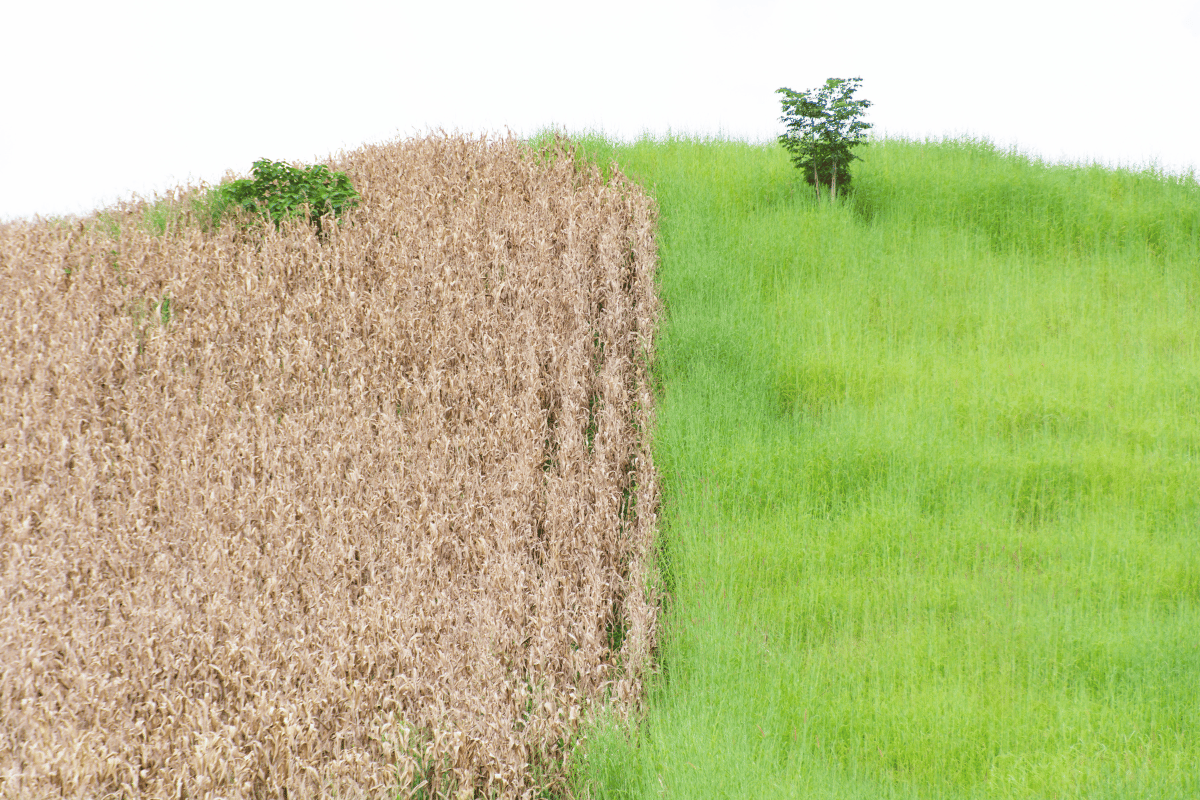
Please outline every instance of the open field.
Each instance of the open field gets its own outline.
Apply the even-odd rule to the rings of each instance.
[[[209,231],[203,213],[170,204],[119,210],[82,227],[8,226],[0,234],[3,312],[0,617],[0,795],[15,796],[159,796],[353,796],[569,796],[598,798],[1189,798],[1200,796],[1200,556],[1200,190],[1194,178],[1040,164],[977,142],[876,142],[863,149],[851,197],[817,204],[780,148],[678,138],[621,145],[579,136],[585,157],[528,159],[527,151],[434,140],[405,149],[366,148],[341,162],[366,200],[325,243],[300,228],[261,234]]]
[[[653,203],[637,187],[550,151],[538,156],[516,140],[490,144],[445,137],[361,149],[334,160],[364,197],[322,240],[304,223],[244,228],[229,220],[217,230],[188,196],[150,206],[133,204],[81,221],[7,224],[0,232],[0,797],[306,798],[323,796],[528,797],[560,790],[579,723],[601,701],[629,710],[637,701],[653,641],[655,598],[647,582],[658,487],[646,444],[652,409],[648,370],[657,318]]]
[[[1049,167],[977,142],[876,142],[862,150],[850,201],[817,205],[780,147],[681,139],[615,146],[593,138],[586,145],[603,164],[613,157],[659,201],[660,290],[665,310],[654,369],[660,397],[654,452],[662,483],[661,537],[670,603],[662,619],[661,673],[650,688],[647,717],[635,732],[615,724],[592,731],[577,782],[580,793],[599,798],[1200,798],[1200,350],[1200,187],[1194,179],[1084,167]]]

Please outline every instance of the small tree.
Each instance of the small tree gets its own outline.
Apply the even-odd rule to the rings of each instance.
[[[795,165],[802,171],[807,182],[815,187],[819,198],[821,186],[828,186],[832,197],[836,200],[839,184],[847,191],[850,185],[849,163],[856,158],[851,149],[862,144],[871,125],[857,119],[871,105],[870,101],[851,99],[862,78],[845,79],[829,78],[822,88],[798,93],[786,88],[779,88],[776,93],[783,94],[782,105],[784,113],[781,119],[787,126],[787,133],[779,137],[780,142],[789,152]]]
[[[322,233],[321,217],[328,212],[339,218],[345,210],[357,204],[360,198],[347,175],[342,172],[331,172],[325,165],[316,165],[305,168],[292,167],[284,163],[262,159],[253,163],[254,179],[236,180],[219,188],[216,200],[221,211],[231,205],[240,207],[249,212],[273,220],[277,229],[284,219],[297,216],[316,223],[318,233]]]

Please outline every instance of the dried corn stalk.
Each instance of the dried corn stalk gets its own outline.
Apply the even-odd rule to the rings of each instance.
[[[646,442],[652,405],[647,371],[657,314],[652,201],[619,174],[608,182],[564,153],[538,158],[517,141],[487,142],[444,136],[364,148],[331,163],[349,174],[364,201],[321,241],[303,222],[263,229],[229,224],[208,234],[187,219],[157,237],[138,225],[142,205],[118,209],[114,233],[97,224],[16,223],[0,226],[0,738],[0,797],[286,797],[418,795],[519,797],[563,786],[562,766],[583,715],[607,697],[627,711],[637,700],[654,635],[654,599],[646,585],[658,489]]]

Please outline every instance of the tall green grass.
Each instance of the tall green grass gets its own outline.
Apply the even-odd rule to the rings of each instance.
[[[620,145],[584,136],[583,149],[603,162],[611,158],[653,191],[660,205],[660,282],[667,313],[658,343],[659,410],[654,453],[663,477],[661,541],[668,599],[659,668],[640,726],[601,723],[578,760],[578,792],[604,798],[1181,798],[1200,795],[1200,189],[1194,176],[1046,165],[981,141],[881,141],[862,150],[849,200],[818,204],[778,146],[677,138]]]

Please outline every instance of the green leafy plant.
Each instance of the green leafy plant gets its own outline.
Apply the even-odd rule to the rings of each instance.
[[[347,175],[342,172],[331,172],[325,165],[316,165],[305,168],[292,167],[284,163],[262,159],[253,164],[253,179],[236,180],[219,188],[210,205],[219,217],[232,206],[273,221],[277,229],[283,220],[292,217],[301,217],[308,221],[315,221],[319,233],[323,233],[322,218],[330,212],[337,218],[348,208],[357,204],[359,196]]]
[[[849,190],[851,178],[848,165],[856,158],[851,149],[864,143],[870,124],[858,120],[862,113],[871,105],[870,101],[851,99],[861,83],[861,78],[845,79],[829,78],[821,88],[798,93],[786,87],[776,90],[782,96],[783,114],[780,119],[787,125],[787,132],[778,138],[809,184],[814,186],[819,199],[821,186],[829,187],[831,198],[836,199],[839,185],[845,190]]]

